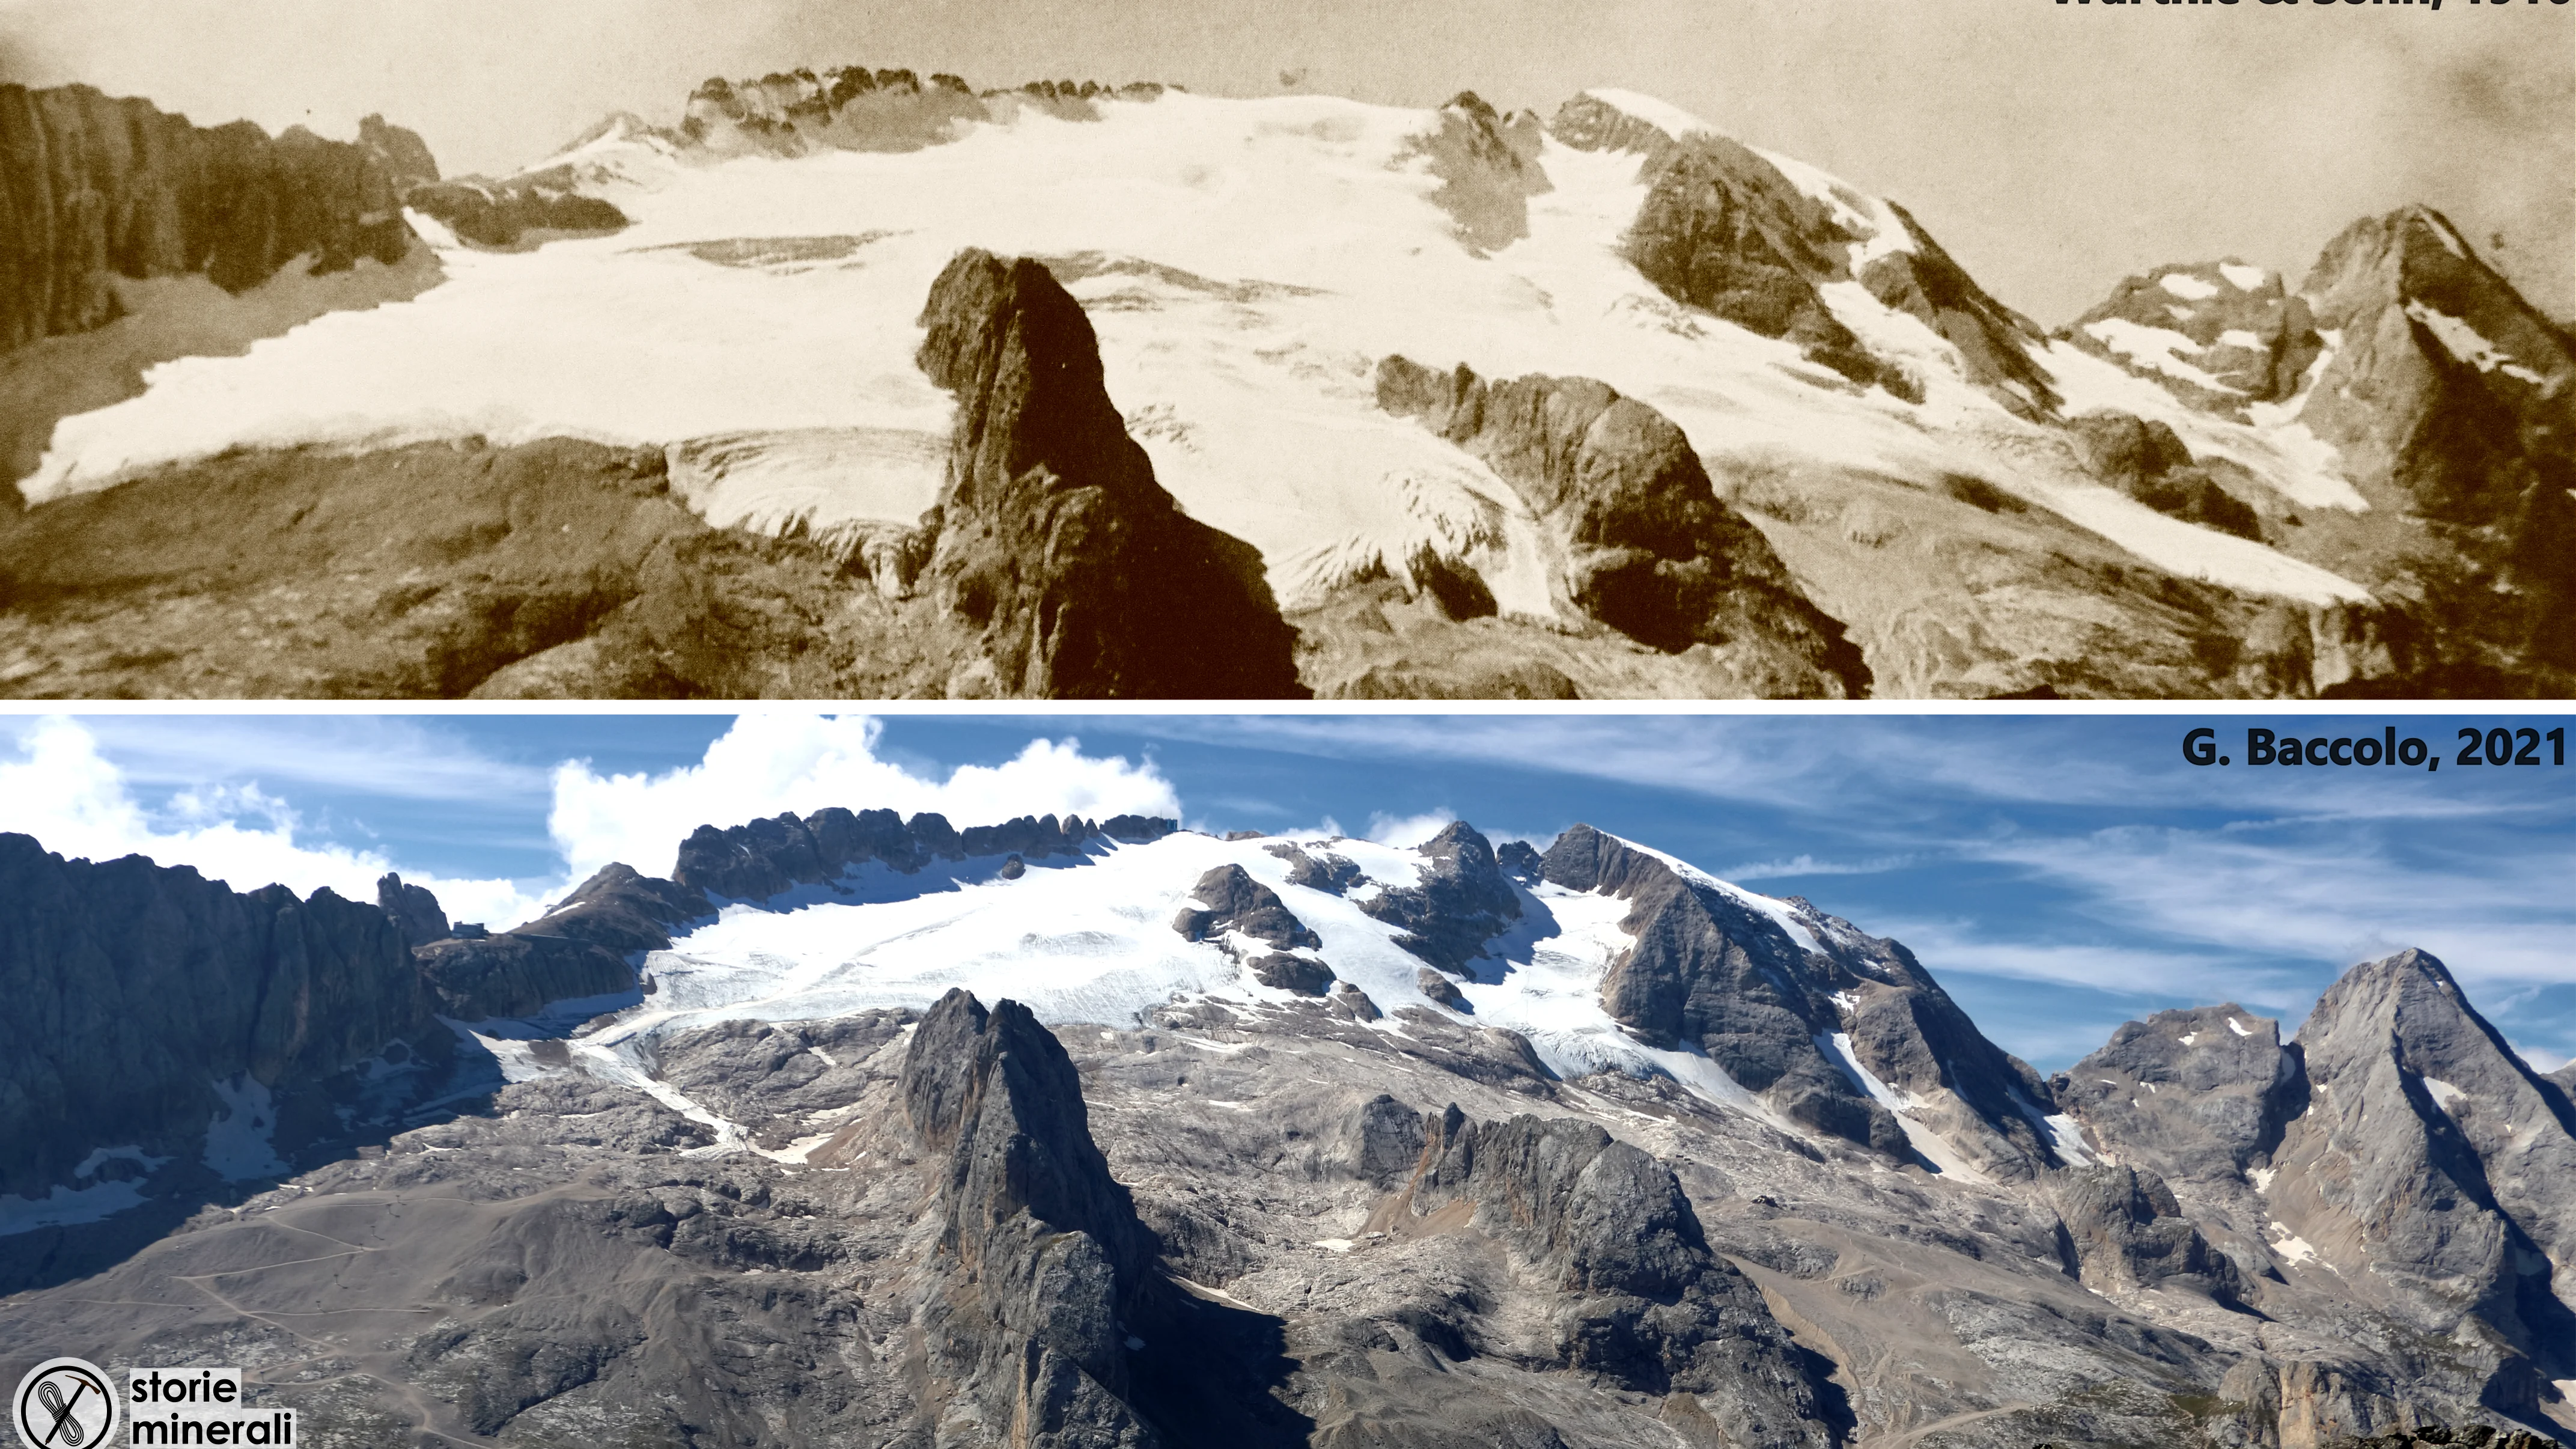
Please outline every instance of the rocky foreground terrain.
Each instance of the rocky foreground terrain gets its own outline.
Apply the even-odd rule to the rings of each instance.
[[[2228,259],[2157,268],[2053,333],[1985,291],[1903,207],[1727,137],[1654,99],[1606,89],[1508,115],[1471,93],[1420,112],[1314,97],[1219,101],[1160,86],[1053,82],[981,92],[954,76],[849,68],[706,83],[671,129],[619,115],[513,176],[445,178],[419,136],[371,116],[352,143],[193,123],[85,89],[0,89],[0,448],[24,503],[0,514],[0,689],[27,696],[946,697],[2564,697],[2576,683],[2576,344],[2425,208],[2354,222],[2299,282]]]
[[[0,1373],[63,1351],[114,1364],[239,1364],[321,1444],[1615,1446],[2520,1446],[2576,1442],[2574,1071],[2536,1075],[2420,951],[2353,967],[2298,1033],[2229,1004],[2153,1015],[2050,1079],[1991,1044],[1904,946],[1582,826],[1541,852],[1454,825],[1421,847],[1197,835],[1151,819],[1028,819],[960,830],[937,817],[831,810],[693,834],[664,878],[613,865],[538,920],[504,933],[448,921],[429,893],[388,876],[375,903],[232,890],[146,861],[72,862],[0,836],[0,1140]]]

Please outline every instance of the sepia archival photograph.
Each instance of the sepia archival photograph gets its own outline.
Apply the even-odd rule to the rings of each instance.
[[[2576,15],[2564,4],[1857,0],[851,3],[826,0],[0,0],[0,566],[0,689],[20,698],[2549,699],[2576,692]]]
[[[24,1449],[236,1444],[378,1449],[2546,1449],[2576,1444],[2576,832],[2562,715],[2210,725],[2157,716],[1126,715],[842,718],[787,713],[0,716],[0,1387],[17,1384]],[[2263,768],[2254,758],[2372,756],[2393,736],[2403,767]]]

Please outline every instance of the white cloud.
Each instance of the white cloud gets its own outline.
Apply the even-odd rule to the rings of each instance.
[[[1427,841],[1457,819],[1455,813],[1443,807],[1421,814],[1400,817],[1379,813],[1372,813],[1367,839],[1380,844],[1399,848],[1417,846]]]
[[[2553,1073],[2576,1059],[2544,1048],[2516,1043],[2511,1043],[2515,1051],[2519,1053],[2534,1071],[2544,1075]]]
[[[1878,874],[1903,869],[1916,860],[1911,854],[1856,861],[1821,860],[1811,854],[1802,853],[1794,857],[1761,862],[1748,862],[1717,873],[1722,879],[1735,882],[1794,877]]]
[[[804,814],[829,806],[943,814],[959,827],[996,823],[1023,815],[1080,815],[1095,819],[1126,813],[1179,817],[1178,794],[1152,763],[1086,756],[1076,740],[1032,740],[1017,756],[997,766],[964,765],[938,781],[877,754],[881,726],[873,718],[748,714],[709,746],[700,763],[658,774],[597,775],[586,761],[569,761],[556,769],[550,829],[574,882],[616,860],[652,875],[668,872],[679,844],[701,823],[727,827],[786,812]]]
[[[302,896],[324,887],[353,900],[374,901],[377,879],[394,867],[382,854],[309,839],[296,810],[254,782],[182,792],[160,811],[147,810],[135,799],[126,770],[105,754],[90,727],[68,719],[48,717],[17,733],[14,760],[0,755],[0,829],[28,834],[58,855],[103,861],[140,853],[165,866],[187,865],[242,892],[282,883]],[[539,902],[510,880],[416,877],[413,881],[434,891],[453,918],[515,921],[533,913]]]

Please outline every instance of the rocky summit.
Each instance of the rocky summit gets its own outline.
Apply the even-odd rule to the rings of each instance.
[[[319,1444],[419,1437],[492,1445],[1294,1446],[1810,1449],[1882,1445],[2532,1448],[2575,1441],[2576,1106],[2508,1047],[2441,961],[2414,950],[2352,967],[2295,1034],[2233,1003],[2154,1014],[2047,1079],[1993,1043],[1903,944],[1584,825],[1539,850],[1455,823],[1414,849],[1323,836],[1214,838],[1159,819],[1027,817],[960,828],[938,816],[835,809],[695,831],[662,877],[614,864],[512,930],[451,921],[430,892],[388,875],[373,902],[231,889],[143,860],[76,862],[0,836],[0,983],[35,1008],[0,1020],[0,1372],[73,1351],[106,1365],[237,1364]]]
[[[2230,258],[2154,267],[2053,331],[1991,292],[1906,208],[1639,93],[1605,87],[1510,107],[1467,89],[1419,110],[1312,95],[1222,99],[1150,82],[1051,79],[1010,87],[856,63],[705,81],[666,127],[620,112],[507,175],[447,175],[420,135],[372,115],[351,142],[194,123],[81,87],[0,95],[0,456],[24,506],[0,512],[0,690],[31,696],[1658,698],[2563,697],[2576,685],[2569,638],[2576,344],[2429,208],[2354,221],[2298,281]],[[555,522],[489,497],[537,474]],[[298,635],[275,653],[231,648],[244,628]]]

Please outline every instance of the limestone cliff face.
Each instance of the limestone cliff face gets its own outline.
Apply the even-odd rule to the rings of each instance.
[[[2556,1286],[2576,1257],[2576,1116],[2563,1092],[2534,1072],[2470,1006],[2440,960],[2413,950],[2350,970],[2320,1001],[2300,1037],[2312,1093],[2307,1111],[2285,1129],[2266,1196],[2278,1219],[2366,1295],[2435,1332],[2459,1331],[2469,1319],[2561,1377],[2576,1369],[2576,1320]]]
[[[1176,821],[1123,814],[1097,823],[1077,817],[1022,817],[996,825],[956,829],[941,814],[919,813],[906,820],[890,810],[851,811],[832,806],[802,818],[790,814],[723,829],[702,825],[681,845],[672,878],[683,889],[736,900],[767,900],[801,885],[827,885],[849,870],[874,862],[908,875],[936,861],[1015,856],[1031,859],[1078,855],[1093,841],[1150,841],[1175,832]]]
[[[931,524],[937,540],[925,570],[926,590],[974,640],[994,692],[1055,697],[1302,697],[1292,656],[1295,633],[1279,616],[1258,553],[1244,542],[1189,518],[1155,479],[1147,454],[1129,437],[1105,388],[1096,336],[1081,308],[1042,265],[968,249],[953,259],[932,288],[921,322],[929,332],[917,358],[925,373],[959,400],[947,480]]]
[[[1019,1003],[1003,1000],[990,1010],[960,988],[932,1007],[915,1030],[899,1083],[902,1106],[928,1167],[939,1231],[923,1325],[935,1365],[978,1410],[991,1442],[1036,1446],[1094,1445],[1146,1449],[1163,1441],[1126,1401],[1131,1389],[1127,1327],[1154,1267],[1154,1243],[1090,1135],[1079,1077],[1063,1046]]]
[[[311,256],[318,271],[347,270],[361,257],[396,263],[412,244],[382,152],[367,146],[327,141],[295,127],[274,139],[247,121],[204,130],[135,98],[111,98],[86,85],[40,90],[0,85],[0,350],[99,326],[119,314],[112,280],[201,273],[231,292],[256,286],[297,256]]]
[[[1598,1374],[1636,1393],[1691,1396],[1730,1431],[1726,1441],[1753,1449],[1823,1449],[1835,1441],[1819,1410],[1817,1387],[1756,1286],[1709,1248],[1700,1221],[1671,1171],[1642,1151],[1587,1123],[1522,1117],[1479,1124],[1453,1105],[1423,1119],[1421,1155],[1399,1198],[1377,1216],[1400,1233],[1463,1223],[1504,1242],[1552,1289],[1571,1298],[1551,1323],[1564,1366]]]
[[[65,860],[24,835],[0,834],[0,995],[12,1004],[0,1017],[0,1192],[40,1195],[98,1146],[131,1142],[165,1155],[192,1155],[217,1101],[211,1084],[241,1072],[266,1085],[327,1075],[431,1024],[427,1000],[399,925],[375,904],[348,901],[323,889],[302,900],[280,885],[241,894],[186,867],[164,868],[138,855],[112,861]]]
[[[1983,1172],[2024,1181],[2059,1161],[2039,1130],[2049,1090],[2030,1068],[1991,1043],[1900,944],[1872,937],[1796,902],[1803,940],[1759,904],[1587,825],[1562,834],[1541,861],[1549,884],[1617,897],[1631,906],[1620,928],[1634,943],[1612,962],[1601,989],[1604,1007],[1642,1041],[1661,1046],[1696,1045],[1739,1084],[1799,1124],[1905,1159],[1914,1154],[1905,1126],[1859,1075],[1865,1072],[1918,1123],[1935,1129]]]

